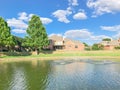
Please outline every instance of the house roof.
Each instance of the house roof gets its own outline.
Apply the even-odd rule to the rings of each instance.
[[[55,35],[53,35],[48,38],[55,41],[59,41],[57,42],[62,41],[68,42],[69,41],[70,41],[77,44],[83,44],[81,42],[77,40],[73,40],[68,38],[64,38],[61,36]]]
[[[120,45],[120,42],[117,40],[113,40],[111,41],[104,41],[100,42],[100,44],[105,45],[118,46]]]
[[[48,38],[55,41],[63,41],[63,37],[61,36],[55,35],[53,35]]]

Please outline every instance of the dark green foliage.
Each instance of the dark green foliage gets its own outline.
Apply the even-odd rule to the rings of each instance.
[[[44,47],[48,45],[49,43],[47,35],[45,28],[42,23],[40,19],[41,18],[35,15],[34,14],[29,22],[29,24],[27,30],[27,36],[25,38],[26,41],[25,41],[24,45],[29,47],[33,49],[33,48],[38,51],[39,51]]]
[[[103,47],[105,46],[98,44],[93,44],[92,49],[93,50],[103,50]]]
[[[86,52],[87,51],[90,51],[91,49],[91,47],[85,47]]]
[[[9,56],[27,56],[31,55],[31,52],[23,52],[25,51],[21,52],[16,51],[18,52],[13,51],[15,52],[10,51],[12,52],[2,52],[2,54]]]
[[[90,46],[88,44],[84,42],[83,45],[84,43],[85,47],[86,47]]]
[[[116,46],[118,47],[115,47],[115,49],[120,49],[120,46]]]
[[[83,45],[84,43],[85,49],[86,51],[90,51],[91,49],[91,48],[88,44],[84,42]]]
[[[111,39],[110,38],[106,38],[101,41],[111,41]]]
[[[22,51],[26,51],[24,46],[23,45],[24,40],[25,42],[24,38],[19,37],[17,36],[13,36],[15,40],[15,46],[16,44],[15,50],[21,52]]]
[[[15,44],[19,46],[22,46],[23,41],[24,43],[24,38],[19,37],[17,36],[13,36],[15,40]]]

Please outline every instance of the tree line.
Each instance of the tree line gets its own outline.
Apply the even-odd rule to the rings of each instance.
[[[49,42],[45,27],[43,25],[41,21],[39,16],[35,15],[34,15],[30,18],[32,19],[28,22],[28,26],[26,30],[26,36],[23,38],[18,37],[11,34],[11,29],[8,25],[6,21],[1,17],[0,18],[0,51],[5,51],[3,50],[12,51],[24,51],[22,50],[27,51],[37,51],[37,54],[39,54],[39,53],[44,47],[48,46]]]

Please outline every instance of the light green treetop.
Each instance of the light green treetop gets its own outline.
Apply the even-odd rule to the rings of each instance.
[[[15,45],[15,42],[13,36],[12,36],[10,31],[10,27],[8,27],[7,23],[1,16],[0,18],[0,44],[1,46],[5,46],[10,47]]]
[[[37,49],[40,50],[45,46],[47,46],[49,43],[47,35],[45,28],[42,23],[39,16],[34,15],[31,17],[31,21],[30,19],[27,30],[27,36],[25,38],[26,40],[25,45],[30,47],[34,47],[37,51]]]

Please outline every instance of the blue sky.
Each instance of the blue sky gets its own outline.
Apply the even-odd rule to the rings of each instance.
[[[50,36],[55,34],[81,41],[81,42],[85,42],[89,44],[91,44],[96,43],[100,41],[104,38],[109,38],[116,39],[120,37],[120,0],[9,0],[1,0],[0,5],[0,16],[4,18],[8,23],[8,24],[11,28],[12,34],[16,35],[17,36],[23,37],[26,35],[26,31],[28,24],[28,22],[33,14],[39,15],[42,22],[45,26],[48,34]]]

